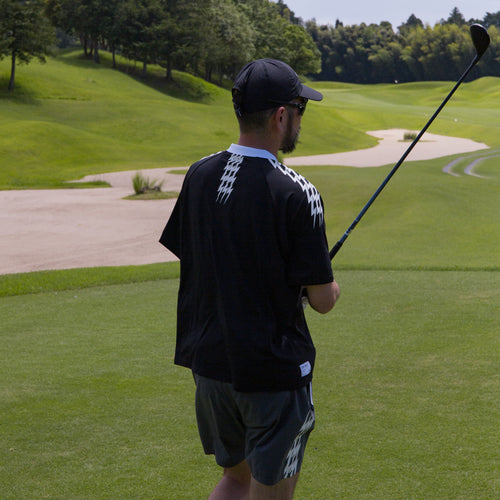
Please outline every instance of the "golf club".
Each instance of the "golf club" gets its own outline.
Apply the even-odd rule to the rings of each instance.
[[[330,258],[333,259],[349,235],[359,222],[363,216],[395,173],[407,157],[417,143],[434,120],[472,69],[477,63],[487,49],[490,43],[490,38],[486,29],[479,24],[473,24],[470,28],[471,37],[476,51],[476,54],[473,60],[451,91],[438,108],[423,128],[410,145],[403,155],[390,172],[380,186],[367,203],[340,239],[330,251]]]

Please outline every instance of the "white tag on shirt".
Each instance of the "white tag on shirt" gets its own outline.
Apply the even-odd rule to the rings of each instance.
[[[311,373],[311,365],[309,361],[306,361],[306,362],[300,365],[301,375],[303,378]]]

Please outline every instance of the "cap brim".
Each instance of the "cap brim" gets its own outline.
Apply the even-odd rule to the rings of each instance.
[[[323,99],[323,95],[319,92],[311,88],[304,85],[302,85],[302,88],[300,93],[299,96],[307,99],[316,101],[320,101]]]

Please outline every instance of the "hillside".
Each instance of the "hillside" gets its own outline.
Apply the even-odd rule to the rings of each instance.
[[[169,86],[158,77],[146,80],[106,67],[106,61],[101,67],[80,57],[80,51],[63,54],[45,64],[33,63],[28,66],[19,66],[17,73],[17,89],[12,96],[6,92],[4,83],[8,64],[4,60],[0,65],[0,131],[1,168],[0,187],[51,186],[92,173],[152,167],[184,165],[233,139],[236,132],[229,107],[228,93],[203,81],[184,75],[177,75],[177,82]]]
[[[11,95],[6,90],[9,61],[0,61],[0,188],[55,187],[66,181],[80,178],[85,175],[100,172],[187,165],[200,157],[221,149],[237,138],[237,125],[233,115],[229,92],[194,77],[180,73],[174,73],[175,83],[167,84],[160,69],[150,68],[150,77],[145,81],[133,74],[111,69],[109,60],[104,57],[101,67],[82,58],[80,51],[69,51],[51,59],[45,64],[34,62],[27,66],[18,66],[16,91]],[[452,87],[450,82],[440,82],[369,86],[316,82],[313,85],[325,94],[322,104],[311,103],[303,121],[302,141],[295,154],[302,155],[338,152],[372,146],[376,142],[364,131],[395,127],[419,129]],[[464,84],[432,127],[432,132],[471,138],[494,146],[500,144],[500,94],[497,78],[485,78],[472,83]]]

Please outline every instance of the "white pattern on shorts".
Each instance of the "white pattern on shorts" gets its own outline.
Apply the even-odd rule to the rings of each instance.
[[[300,429],[298,434],[295,439],[287,455],[286,464],[284,470],[283,478],[289,478],[295,475],[298,471],[298,461],[302,444],[302,439],[303,435],[309,432],[313,428],[315,420],[314,412],[310,409],[304,423]]]

